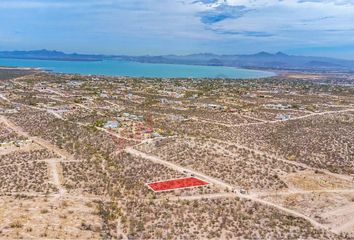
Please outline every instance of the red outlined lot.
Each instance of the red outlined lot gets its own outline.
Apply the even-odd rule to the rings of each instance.
[[[188,188],[193,187],[204,186],[209,184],[210,183],[206,182],[194,177],[190,177],[188,178],[176,179],[164,181],[155,182],[147,184],[149,188],[156,192],[166,191],[170,190]]]

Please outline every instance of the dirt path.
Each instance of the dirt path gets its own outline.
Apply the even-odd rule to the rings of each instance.
[[[24,104],[20,104],[22,105],[37,110],[44,111],[54,116],[55,118],[75,124],[82,126],[87,126],[90,124],[86,124],[78,122],[71,121],[64,118],[59,114],[55,112],[52,110],[48,110],[44,108],[35,107],[26,105]],[[99,127],[96,127],[97,130],[104,132],[112,136],[129,141],[132,141],[139,142],[139,140],[131,138],[127,138],[122,136],[117,133],[110,131],[107,129]],[[81,104],[75,104],[81,107],[90,111],[95,111]],[[52,145],[51,144],[50,148],[55,148],[56,151],[60,152],[61,150],[56,147]],[[47,144],[49,148],[49,143],[47,141],[46,143],[42,141],[43,144]],[[60,155],[65,154],[63,151]],[[10,127],[18,127],[14,125]],[[100,115],[104,116],[105,115],[101,113]],[[20,129],[18,129],[18,130],[24,132]],[[40,141],[41,141],[41,139],[37,139]],[[32,138],[30,137],[28,136],[28,138]],[[65,156],[68,157],[70,156]]]
[[[30,160],[18,163],[14,163],[10,164],[0,165],[0,169],[3,168],[14,166],[19,166],[29,163],[41,162],[45,162],[48,163],[53,161],[54,162],[61,162],[61,159],[55,158],[51,158],[53,159],[49,159],[35,160]]]
[[[119,134],[104,128],[98,127],[95,128],[98,130],[104,132],[112,136],[117,138],[122,139],[129,141],[140,142],[139,140],[132,138],[130,138],[124,137]]]
[[[70,154],[54,145],[47,141],[41,138],[36,137],[32,137],[20,127],[16,125],[9,120],[3,116],[0,116],[0,121],[3,122],[6,126],[10,128],[18,134],[23,136],[43,147],[55,153],[61,157],[69,160],[73,160],[74,158]]]
[[[222,181],[218,179],[210,177],[210,176],[204,174],[188,168],[182,167],[176,164],[163,160],[157,156],[149,155],[134,149],[130,147],[129,147],[124,151],[131,154],[151,161],[157,163],[161,164],[168,167],[169,168],[179,172],[192,174],[196,176],[204,179],[209,182],[217,185],[223,187],[221,188],[227,189],[232,191],[234,187],[233,186]]]
[[[263,123],[267,122],[267,120],[254,117],[245,115],[237,114],[237,116],[242,116],[244,118],[257,121],[258,122],[263,122]]]
[[[107,100],[105,100],[103,101],[109,104],[118,108],[119,110],[117,111],[124,111],[126,108],[124,106],[120,105],[117,104]]]
[[[18,146],[15,145],[15,144],[5,147],[0,147],[0,156],[10,154],[14,152],[27,152],[35,150],[40,150],[42,147],[37,144],[36,144],[32,142],[29,142],[22,145]]]
[[[335,219],[335,220],[331,225],[334,231],[339,233],[342,232],[347,232],[353,234],[354,230],[354,203],[350,203],[337,208],[333,210],[321,214],[322,217]]]
[[[281,158],[278,156],[265,152],[251,148],[250,148],[246,146],[231,142],[227,141],[220,140],[215,138],[211,138],[209,139],[219,143],[237,147],[237,148],[247,150],[259,155],[264,155],[286,163],[292,165],[298,166],[308,170],[316,171],[317,170],[318,171],[337,178],[348,181],[352,181],[352,176],[341,174],[333,173],[325,169],[321,169],[312,167],[300,162],[292,161]]]
[[[172,201],[187,200],[193,200],[210,199],[227,198],[234,198],[235,196],[235,194],[233,193],[216,193],[214,194],[206,194],[200,195],[184,196],[168,198],[168,199]]]
[[[97,110],[94,110],[82,104],[78,103],[73,103],[76,105],[82,108],[91,112],[94,112],[95,111],[97,115],[99,115],[105,117],[106,115]]]
[[[52,179],[53,184],[55,185],[58,190],[58,197],[62,197],[66,193],[66,189],[64,189],[61,183],[61,179],[59,175],[59,171],[58,162],[50,161],[49,160],[48,164],[50,171]]]
[[[57,118],[61,120],[64,120],[64,118],[59,114],[52,110],[47,110],[47,112],[53,115]]]
[[[37,137],[32,137],[20,127],[16,125],[9,120],[3,116],[0,116],[0,121],[1,121],[10,128],[18,134],[30,139],[31,140],[41,146],[53,152],[61,157],[61,160],[74,160],[74,159],[70,154],[63,150],[57,147],[45,140]],[[59,165],[60,163],[57,158],[53,159],[46,160],[49,169],[50,175],[52,179],[52,183],[57,187],[58,191],[58,197],[62,197],[66,193],[66,189],[64,189],[61,183],[61,178],[62,180],[61,174],[59,174]]]
[[[189,118],[192,120],[199,122],[203,122],[222,126],[229,127],[233,127],[252,126],[263,125],[267,124],[271,124],[289,121],[293,121],[306,118],[325,115],[336,114],[354,111],[354,109],[343,109],[345,110],[329,111],[317,113],[313,113],[305,115],[292,118],[288,120],[274,120],[270,121],[257,119],[256,118],[254,119],[259,121],[260,122],[249,123],[235,124],[231,124],[223,123],[215,121],[208,120],[195,117]]]
[[[170,162],[164,160],[156,156],[146,154],[137,150],[130,148],[126,148],[126,152],[131,154],[151,161],[157,163],[161,164],[169,168],[183,173],[187,172],[203,179],[218,186],[231,191],[235,190],[233,186],[223,181],[209,176],[191,169],[186,168]],[[328,227],[318,222],[314,219],[296,211],[289,209],[277,204],[260,199],[254,196],[243,194],[237,192],[233,194],[241,199],[245,199],[265,205],[271,207],[275,208],[283,212],[291,215],[297,217],[307,220],[309,222],[315,227],[331,231]]]
[[[259,197],[278,196],[283,196],[295,194],[304,194],[323,193],[354,193],[354,188],[350,189],[331,189],[313,190],[300,190],[282,191],[275,191],[267,192],[255,193],[251,193],[250,196]]]
[[[32,140],[40,145],[45,148],[53,152],[61,157],[66,160],[73,160],[74,162],[74,157],[70,154],[64,150],[59,148],[56,146],[43,139],[36,137],[31,137]]]

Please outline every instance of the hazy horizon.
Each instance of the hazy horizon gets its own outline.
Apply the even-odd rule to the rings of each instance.
[[[43,48],[45,49],[30,49],[26,50],[22,49],[10,49],[0,50],[0,52],[23,52],[38,51],[61,52],[67,54],[91,55],[118,56],[130,56],[134,57],[147,56],[166,56],[170,55],[181,56],[209,54],[217,55],[221,56],[225,56],[230,55],[228,56],[247,55],[255,55],[261,53],[267,53],[275,55],[279,53],[285,54],[290,56],[301,57],[320,57],[337,59],[342,60],[353,60],[354,62],[354,58],[334,57],[317,55],[293,54],[283,51],[269,52],[267,51],[251,52],[247,54],[237,53],[219,54],[212,52],[198,52],[182,54],[176,54],[168,53],[159,55],[147,54],[138,55],[140,54],[133,55],[123,54],[106,54],[98,52],[91,52],[87,51],[79,52],[78,51],[68,52],[58,49],[47,49]]]
[[[262,51],[273,52],[281,51],[293,55],[322,56],[349,59],[354,59],[354,15],[354,0],[328,0],[324,1],[306,0],[272,1],[260,0],[256,1],[246,0],[186,0],[182,1],[142,0],[122,0],[118,1],[108,0],[97,1],[91,0],[80,1],[56,0],[51,1],[37,0],[6,0],[0,2],[0,50],[18,49],[22,50],[45,49],[57,49],[61,51],[68,52],[134,55],[161,55],[172,54],[181,55],[208,52],[219,54],[250,54]]]

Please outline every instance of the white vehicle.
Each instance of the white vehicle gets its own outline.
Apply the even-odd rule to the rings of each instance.
[[[241,194],[247,194],[247,190],[243,189],[235,189],[232,191],[236,194],[240,193]]]
[[[240,193],[243,194],[247,194],[247,190],[243,189],[240,189]]]

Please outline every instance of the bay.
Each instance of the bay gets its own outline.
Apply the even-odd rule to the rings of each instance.
[[[68,73],[88,75],[124,76],[135,77],[180,78],[223,78],[246,79],[269,77],[276,75],[271,72],[230,67],[216,66],[202,66],[192,65],[170,64],[156,64],[114,60],[92,61],[66,61],[44,60],[11,59],[0,58],[0,66],[19,67],[26,67],[39,68],[59,73]]]

